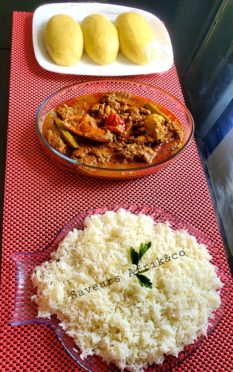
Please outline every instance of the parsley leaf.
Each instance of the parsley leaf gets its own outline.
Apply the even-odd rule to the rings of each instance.
[[[140,259],[139,255],[135,250],[135,249],[131,247],[130,249],[130,253],[131,261],[133,264],[138,265],[138,263]]]
[[[140,260],[142,258],[149,249],[151,246],[151,242],[149,242],[144,244],[142,243],[140,244],[139,253]]]
[[[152,288],[152,283],[149,278],[145,276],[140,274],[136,274],[136,276],[139,282],[142,287],[151,288]]]
[[[139,252],[138,252],[132,247],[130,247],[130,256],[132,264],[136,264],[138,268],[138,264],[140,260],[145,254],[149,249],[151,246],[151,242],[147,242],[149,243],[141,243],[139,248]],[[143,287],[143,286],[147,288],[152,288],[152,283],[150,280],[150,279],[143,275],[141,274],[143,273],[149,270],[150,269],[146,269],[142,271],[137,273],[136,276],[141,286]]]

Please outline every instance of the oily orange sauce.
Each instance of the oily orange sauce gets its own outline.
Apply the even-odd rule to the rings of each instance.
[[[45,138],[48,130],[54,128],[53,117],[54,119],[56,109],[60,106],[64,104],[70,107],[78,106],[78,107],[86,112],[94,105],[100,102],[100,100],[104,95],[106,93],[93,93],[73,98],[69,100],[62,103],[56,107],[47,114],[44,122],[42,128],[42,133]],[[179,151],[183,144],[183,141],[179,140],[173,140],[168,143],[163,143],[159,144],[156,148],[158,151],[151,164],[155,164],[161,162],[170,158],[174,154]],[[109,161],[103,166],[100,168],[111,168],[116,169],[135,168],[142,167],[149,164],[142,161],[131,161],[124,159],[117,161]],[[155,102],[151,100],[135,95],[129,95],[129,103],[138,108],[140,108],[149,103],[155,104]],[[175,115],[171,112],[165,107],[156,103],[156,105],[162,113],[166,115],[174,122],[179,126],[182,131],[183,131],[182,125]],[[84,145],[89,142],[85,138],[78,137],[78,143]],[[67,154],[68,157],[71,157],[70,154]]]

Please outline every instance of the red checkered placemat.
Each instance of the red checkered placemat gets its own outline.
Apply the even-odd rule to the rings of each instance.
[[[219,263],[226,276],[229,286],[229,296],[223,319],[217,328],[181,366],[176,368],[177,371],[232,371],[232,347],[233,341],[232,329],[233,323],[233,285],[206,182],[194,139],[191,144],[171,166],[157,174],[142,179],[116,182],[84,178],[64,172],[56,167],[44,154],[36,138],[35,123],[35,113],[41,102],[52,92],[66,85],[95,79],[81,76],[66,76],[50,73],[40,68],[35,59],[32,46],[31,33],[32,17],[30,13],[15,12],[13,18],[9,117],[5,191],[1,306],[1,314],[3,330],[1,346],[2,350],[1,361],[3,371],[77,371],[81,370],[63,348],[49,328],[39,325],[30,325],[11,327],[9,323],[13,313],[15,282],[15,265],[11,258],[12,253],[16,251],[34,251],[42,249],[50,244],[61,227],[77,213],[89,209],[116,204],[139,204],[156,206],[167,210],[193,225],[206,234],[217,245],[221,257]],[[182,100],[182,94],[175,67],[165,74],[129,77],[129,79],[150,83],[163,88]]]

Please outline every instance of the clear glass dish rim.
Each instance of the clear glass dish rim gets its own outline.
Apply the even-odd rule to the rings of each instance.
[[[163,89],[155,86],[151,84],[145,83],[136,82],[125,79],[113,79],[109,80],[93,80],[82,83],[71,84],[59,89],[47,97],[41,104],[37,110],[36,115],[36,130],[37,134],[45,146],[50,149],[51,152],[55,154],[62,159],[73,165],[83,166],[93,170],[109,171],[114,172],[139,171],[143,171],[144,169],[148,169],[159,166],[168,162],[176,157],[185,150],[191,141],[193,137],[195,128],[194,120],[190,112],[186,106],[177,98]],[[72,159],[64,155],[52,147],[46,140],[42,134],[39,128],[39,115],[43,108],[49,100],[58,94],[67,89],[77,86],[83,86],[96,83],[98,84],[103,83],[110,83],[108,82],[121,83],[127,83],[131,85],[137,85],[150,88],[159,91],[174,100],[178,103],[186,113],[188,117],[191,126],[191,130],[188,138],[184,145],[174,154],[167,158],[163,160],[156,163],[145,165],[141,167],[127,168],[108,168],[92,166]]]

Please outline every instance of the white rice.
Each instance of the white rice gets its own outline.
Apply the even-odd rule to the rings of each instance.
[[[55,313],[61,321],[61,327],[72,337],[79,348],[83,359],[92,354],[100,355],[107,363],[113,362],[122,370],[126,367],[132,371],[140,371],[148,365],[162,363],[166,355],[177,356],[184,346],[192,343],[201,334],[206,334],[209,318],[213,317],[213,311],[219,307],[221,302],[219,292],[222,284],[216,273],[216,268],[210,261],[211,257],[204,245],[198,244],[195,237],[191,236],[185,231],[174,231],[168,224],[154,223],[153,219],[145,215],[135,215],[122,209],[117,212],[107,212],[102,215],[93,215],[85,220],[85,227],[83,231],[74,230],[68,233],[66,237],[60,244],[57,251],[51,255],[51,260],[37,267],[31,277],[37,293],[32,299],[38,304],[38,317],[49,317]],[[141,259],[139,270],[143,270],[145,265],[150,270],[143,274],[151,280],[152,288],[141,287],[137,277],[131,273],[136,271],[136,266],[131,263],[130,254],[130,246],[138,251],[140,243],[152,242],[152,246]]]

